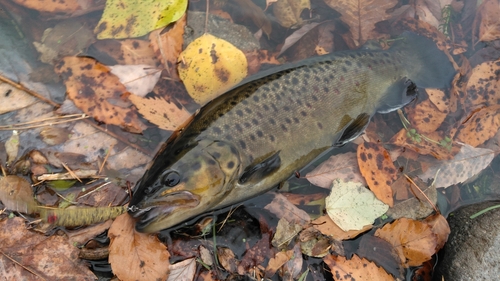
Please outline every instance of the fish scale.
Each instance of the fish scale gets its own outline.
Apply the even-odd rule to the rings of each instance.
[[[251,198],[272,188],[305,166],[330,148],[340,146],[360,135],[376,112],[386,113],[400,108],[415,99],[417,92],[416,85],[423,87],[446,87],[455,73],[446,56],[438,50],[432,41],[411,33],[406,33],[387,51],[360,50],[343,52],[314,58],[266,71],[247,80],[203,107],[191,123],[175,138],[168,141],[154,158],[152,163],[138,184],[130,203],[129,214],[137,218],[136,229],[145,232],[153,232],[176,225],[194,216]]]

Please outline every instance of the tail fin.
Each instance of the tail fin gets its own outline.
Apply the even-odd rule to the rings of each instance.
[[[402,51],[405,67],[408,72],[409,77],[408,78],[415,82],[418,87],[431,88],[445,88],[450,86],[450,83],[455,73],[453,66],[446,55],[438,49],[435,43],[431,40],[408,31],[402,34],[403,40],[399,40],[390,48],[393,49]]]

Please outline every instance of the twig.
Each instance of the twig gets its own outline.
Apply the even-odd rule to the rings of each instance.
[[[17,83],[1,75],[0,76],[0,81],[1,81],[8,84],[33,96],[57,108],[61,107],[60,106],[60,104],[56,103],[29,89],[19,83]]]
[[[106,182],[102,184],[96,188],[85,194],[82,194],[84,195],[78,197],[77,199],[80,199],[89,195],[97,191],[110,184],[112,183],[110,182]]]
[[[0,126],[0,130],[21,130],[30,129],[49,126],[71,122],[86,119],[91,117],[84,114],[74,114],[70,115],[60,116],[45,118],[43,119],[20,123],[10,125],[6,125]],[[52,120],[60,120],[60,121],[51,122]],[[29,124],[37,124],[33,126]],[[61,120],[63,119],[68,119],[66,120]],[[42,123],[38,124],[35,123]]]
[[[63,162],[61,162],[62,165],[74,179],[77,179],[80,183],[84,183],[83,182],[69,167]]]
[[[418,186],[412,179],[405,174],[404,175],[410,183],[414,185],[424,197],[429,203],[437,213],[441,213],[440,212],[434,204],[428,197]]]
[[[114,144],[112,144],[108,149],[108,151],[99,169],[98,174],[99,175],[100,175],[108,158],[109,158],[109,156],[114,146]]]

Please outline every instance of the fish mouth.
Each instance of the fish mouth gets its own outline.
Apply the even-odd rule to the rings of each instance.
[[[142,203],[140,207],[135,205],[129,206],[128,213],[134,218],[139,219],[136,223],[136,229],[140,230],[146,228],[151,223],[158,219],[164,219],[178,211],[180,209],[186,209],[193,208],[199,205],[200,201],[200,197],[188,191],[176,191],[178,192],[171,193],[158,198],[152,198]]]

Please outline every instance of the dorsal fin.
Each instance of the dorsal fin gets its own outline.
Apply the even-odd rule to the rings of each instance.
[[[248,167],[239,178],[239,183],[242,184],[252,181],[252,182],[260,180],[276,170],[281,166],[281,159],[279,155],[280,151],[279,151],[259,162]]]

